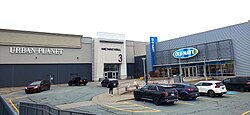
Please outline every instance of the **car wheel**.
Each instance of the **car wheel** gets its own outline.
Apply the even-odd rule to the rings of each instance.
[[[86,83],[82,84],[85,86],[86,86]]]
[[[174,100],[173,102],[169,102],[169,104],[174,104]]]
[[[210,97],[214,97],[215,96],[215,92],[211,90],[208,91],[208,96]]]
[[[219,97],[222,97],[224,95],[222,94],[218,94]]]
[[[50,90],[50,86],[49,86],[47,90]]]
[[[72,86],[72,83],[67,84],[70,86]]]
[[[153,101],[155,105],[159,105],[160,103],[160,99],[158,97],[154,97],[153,100]]]
[[[198,97],[192,97],[192,100],[194,100]]]
[[[240,91],[243,92],[245,91],[244,87],[240,87]]]
[[[188,95],[186,94],[182,94],[181,97],[181,99],[185,101],[188,100]]]
[[[137,95],[134,96],[136,97],[134,97],[136,101],[139,101],[140,99],[141,98]]]

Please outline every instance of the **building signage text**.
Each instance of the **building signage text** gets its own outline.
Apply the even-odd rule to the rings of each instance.
[[[121,51],[121,49],[117,48],[101,48],[101,50],[116,51]]]
[[[12,54],[36,54],[51,55],[62,55],[63,53],[63,49],[53,48],[40,48],[24,47],[10,47],[9,52]]]
[[[173,57],[176,58],[184,59],[193,57],[197,55],[199,51],[198,50],[198,49],[190,47],[191,48],[184,48],[176,50],[173,54]]]

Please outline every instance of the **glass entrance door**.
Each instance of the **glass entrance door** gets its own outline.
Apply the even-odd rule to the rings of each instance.
[[[119,79],[119,64],[104,64],[104,77],[116,79]]]
[[[192,66],[190,67],[186,67],[182,68],[183,76],[184,77],[196,77],[197,75],[197,67],[196,66]]]
[[[107,78],[118,79],[118,71],[107,71],[105,72],[104,73],[104,78],[107,77]]]

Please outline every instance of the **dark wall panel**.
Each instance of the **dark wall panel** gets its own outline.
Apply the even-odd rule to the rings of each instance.
[[[134,76],[135,72],[135,64],[133,63],[127,63],[127,76]]]
[[[5,86],[12,86],[13,85],[12,82],[12,73],[11,70],[12,72],[12,67],[14,66],[10,65],[0,65],[0,87]]]
[[[83,77],[88,79],[88,81],[92,81],[92,64],[12,64],[14,65],[8,64],[3,64],[5,65],[0,65],[0,87],[19,86],[25,86],[32,82],[33,81],[38,80],[45,79],[49,80],[51,75],[55,78],[54,79],[53,83],[66,83],[73,77],[80,76],[78,77]]]
[[[144,69],[143,71],[144,67],[143,69],[143,63],[142,58],[146,58],[146,56],[137,56],[139,57],[135,57],[135,74],[134,74],[136,78],[138,78],[142,76],[144,76]],[[147,60],[145,60],[145,68],[146,70],[145,71],[147,76],[147,63],[146,65]]]
[[[88,81],[92,81],[92,65],[90,64],[68,64],[66,65],[58,65],[58,79],[56,79],[54,80],[58,83],[64,83],[68,82],[68,80],[72,79],[74,77],[82,77],[88,79]]]
[[[15,86],[19,86],[26,85],[34,81],[35,80],[41,80],[43,79],[48,80],[50,79],[48,75],[51,74],[56,76],[57,71],[56,67],[58,66],[56,65],[36,65],[29,64],[25,65],[12,65],[14,66],[14,70],[11,72],[14,74],[13,79],[14,77],[13,84]]]

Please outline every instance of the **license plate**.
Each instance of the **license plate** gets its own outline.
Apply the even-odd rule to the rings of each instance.
[[[171,96],[174,96],[176,94],[171,94]]]

